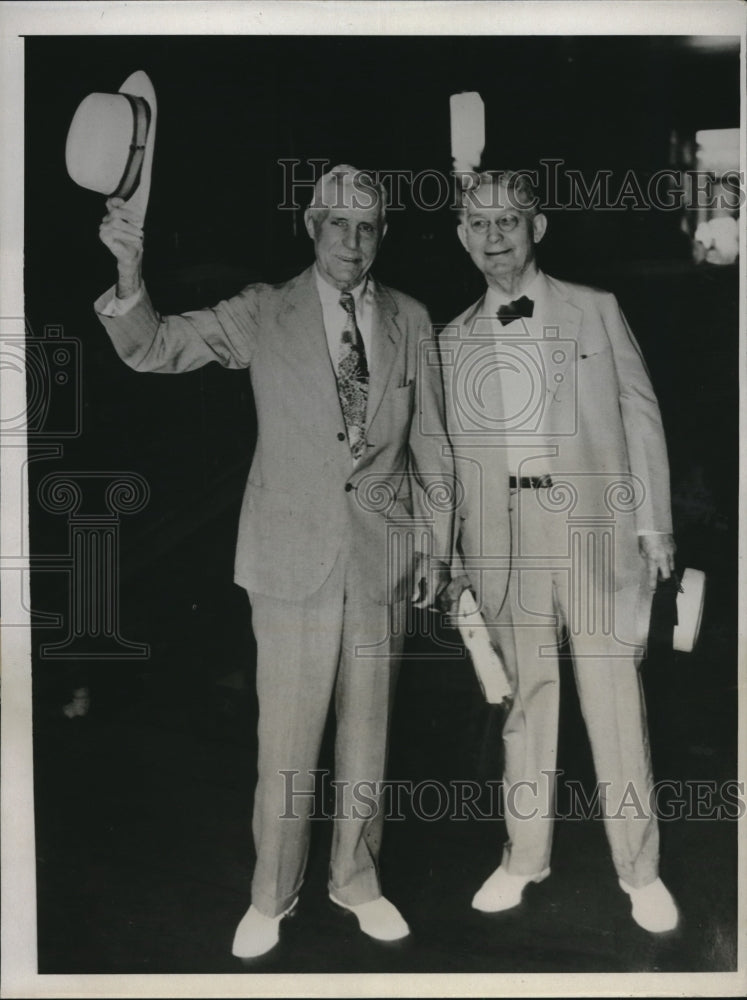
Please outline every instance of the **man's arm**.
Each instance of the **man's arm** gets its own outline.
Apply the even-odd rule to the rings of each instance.
[[[143,231],[132,219],[132,213],[120,199],[110,199],[106,202],[108,211],[99,229],[100,238],[117,260],[117,285],[98,299],[94,307],[122,360],[138,371],[174,373],[192,370],[213,361],[229,368],[243,368],[250,365],[259,326],[259,302],[256,288],[250,286],[232,298],[221,302],[213,308],[195,311],[176,316],[161,317],[154,309],[142,279]]]
[[[440,365],[438,361],[438,345],[428,316],[425,312],[418,331],[418,349],[416,383],[416,401],[410,431],[409,442],[413,479],[413,507],[415,515],[431,523],[432,552],[430,560],[424,560],[420,570],[416,572],[416,582],[420,582],[421,590],[415,601],[416,606],[423,607],[436,603],[450,581],[450,558],[453,544],[454,512],[457,487],[453,457],[445,426],[443,385]]]
[[[128,208],[126,202],[119,198],[111,198],[106,201],[107,213],[103,219],[99,229],[100,239],[109,249],[117,261],[118,275],[115,295],[119,299],[126,299],[139,292],[142,286],[143,230],[133,219],[133,214]]]
[[[612,348],[619,384],[619,400],[631,471],[644,485],[645,495],[636,513],[640,553],[646,561],[650,588],[655,590],[658,576],[666,580],[674,570],[675,545],[672,533],[669,468],[665,436],[659,407],[640,348],[614,296],[604,295],[602,310],[605,325]]]
[[[444,415],[445,431],[453,459],[457,494],[454,511],[450,563],[450,581],[440,594],[439,604],[441,609],[452,617],[458,614],[461,595],[466,589],[476,589],[465,566],[465,558],[462,550],[464,525],[470,509],[474,510],[474,515],[478,520],[482,517],[481,496],[481,486],[473,451],[471,456],[469,446],[464,450],[459,449],[463,439],[457,414],[458,408],[455,396],[457,389],[454,379],[454,363],[443,364],[444,349],[450,354],[458,351],[460,343],[453,338],[454,328],[460,329],[459,322],[455,321],[450,327],[452,335],[438,344],[438,354],[442,361],[440,368],[444,402]]]

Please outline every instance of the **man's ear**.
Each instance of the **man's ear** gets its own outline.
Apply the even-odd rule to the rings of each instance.
[[[532,220],[533,230],[533,242],[536,244],[540,242],[544,236],[547,228],[548,221],[546,216],[542,213],[538,213]]]
[[[467,232],[466,227],[464,223],[460,223],[457,228],[457,234],[460,241],[465,250],[469,252],[467,240]]]
[[[310,208],[307,208],[304,213],[304,221],[305,227],[309,236],[312,240],[315,239],[315,223]]]

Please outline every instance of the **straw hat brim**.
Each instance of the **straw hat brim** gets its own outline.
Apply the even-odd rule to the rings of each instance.
[[[149,200],[156,130],[157,102],[153,85],[145,72],[137,71],[129,76],[116,93],[90,93],[78,106],[68,131],[65,155],[69,175],[78,185],[109,197],[116,194],[125,199],[137,223],[143,224]]]
[[[127,78],[119,89],[119,93],[125,93],[144,98],[149,104],[151,116],[147,135],[145,152],[138,186],[128,201],[128,206],[136,212],[142,225],[146,213],[150,192],[156,129],[157,105],[155,91],[148,75],[143,71],[136,71]]]

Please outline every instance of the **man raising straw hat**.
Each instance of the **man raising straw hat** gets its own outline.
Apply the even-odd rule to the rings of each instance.
[[[447,578],[447,566],[428,560],[428,553],[450,553],[452,515],[448,505],[429,501],[438,482],[453,490],[453,466],[441,436],[421,434],[418,410],[443,430],[442,395],[438,368],[418,369],[419,350],[431,337],[430,320],[423,305],[375,280],[370,272],[387,229],[385,192],[364,172],[343,164],[320,178],[303,220],[314,248],[314,264],[283,285],[253,284],[209,308],[167,317],[158,314],[142,281],[143,209],[137,194],[148,183],[148,136],[139,187],[128,201],[113,167],[91,187],[110,195],[99,236],[117,262],[117,284],[98,299],[94,307],[122,360],[136,371],[179,374],[215,361],[229,369],[250,369],[258,419],[258,437],[241,511],[234,580],[249,592],[257,643],[258,781],[254,798],[253,832],[256,857],[250,906],[234,932],[233,955],[248,959],[265,953],[278,942],[281,919],[294,911],[305,873],[320,745],[330,702],[336,715],[335,776],[338,790],[328,885],[330,900],[357,919],[361,932],[385,942],[406,937],[410,928],[393,903],[383,897],[379,872],[388,732],[408,601],[421,608],[434,601]],[[428,540],[415,551],[411,540],[422,536],[425,523]]]

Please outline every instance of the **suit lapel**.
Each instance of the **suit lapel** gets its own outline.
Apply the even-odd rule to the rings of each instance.
[[[283,309],[279,318],[286,337],[287,358],[302,370],[310,391],[309,396],[320,403],[337,424],[341,421],[341,413],[335,373],[330,356],[324,327],[322,310],[312,266],[299,275],[287,292]]]
[[[543,324],[545,328],[545,336],[555,336],[555,327],[557,331],[559,354],[553,351],[553,363],[552,367],[553,379],[557,388],[548,385],[552,402],[568,404],[568,393],[572,393],[576,383],[576,369],[583,346],[579,342],[583,311],[568,300],[566,286],[542,273],[544,285],[544,309]],[[560,361],[555,360],[559,356],[564,358]]]
[[[329,353],[321,307],[312,266],[302,273],[288,289],[279,319],[284,332],[286,356],[304,370],[304,378],[314,390],[313,396],[321,401],[334,420],[339,424],[341,413],[335,372]],[[371,425],[382,402],[397,354],[402,334],[396,318],[398,311],[396,304],[388,291],[377,283],[374,290],[369,395],[367,410],[367,427]]]
[[[583,316],[583,311],[569,301],[567,288],[562,283],[542,274],[544,282],[545,306],[545,313],[544,322],[546,326],[559,328],[558,335],[561,340],[569,340],[578,341],[580,327]]]
[[[391,374],[402,334],[395,318],[398,312],[396,304],[388,291],[377,283],[375,287],[373,307],[371,362],[370,367],[371,373],[367,411],[367,427],[370,427],[382,402]]]
[[[485,293],[473,306],[468,309],[459,325],[459,335],[460,339],[478,339],[492,336],[491,325],[488,318],[485,313]]]

